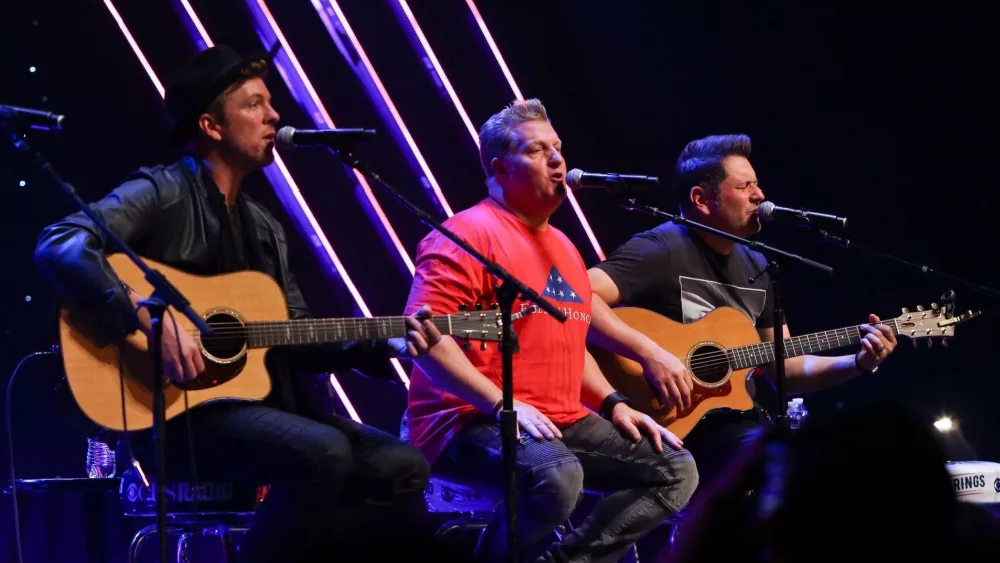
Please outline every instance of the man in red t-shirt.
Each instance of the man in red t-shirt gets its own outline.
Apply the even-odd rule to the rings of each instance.
[[[567,237],[547,221],[565,198],[566,165],[561,154],[561,144],[539,100],[518,101],[489,119],[480,132],[481,158],[486,173],[489,197],[443,223],[479,251],[541,294],[565,313],[568,321],[561,323],[526,301],[514,302],[514,325],[520,348],[513,358],[514,392],[520,439],[517,449],[518,519],[519,542],[528,561],[540,556],[561,561],[616,561],[638,539],[685,505],[698,482],[694,462],[677,437],[632,407],[606,380],[585,347],[592,318],[590,282],[582,258]],[[501,402],[501,353],[496,345],[464,350],[448,336],[427,355],[414,361],[406,420],[410,439],[432,463],[433,471],[447,478],[496,490],[503,481],[501,434],[497,418]],[[495,302],[498,282],[485,268],[437,231],[421,241],[407,311],[427,303],[435,315],[455,311],[462,305]],[[607,493],[571,536],[545,547],[553,529],[565,522],[585,487]],[[500,509],[479,543],[478,554],[482,560],[502,560],[506,552],[505,511]],[[637,339],[631,333],[617,343],[626,347]]]

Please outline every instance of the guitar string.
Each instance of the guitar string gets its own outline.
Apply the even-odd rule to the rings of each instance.
[[[214,330],[206,338],[224,334],[235,335],[243,335],[250,333],[254,335],[283,334],[290,330],[299,332],[308,328],[327,330],[339,328],[349,330],[362,329],[375,331],[390,323],[395,329],[401,322],[405,327],[405,317],[394,318],[347,320],[310,320],[304,319],[289,321],[253,321],[246,324],[237,322],[217,323],[210,323]],[[450,327],[469,325],[477,326],[482,325],[488,325],[489,321],[484,319],[451,319],[435,317],[430,319],[437,328],[444,329]],[[188,334],[196,335],[201,333],[196,329],[185,329]]]

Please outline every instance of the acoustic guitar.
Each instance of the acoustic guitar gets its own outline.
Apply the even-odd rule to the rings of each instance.
[[[188,408],[221,399],[260,400],[267,396],[272,387],[265,365],[265,353],[273,347],[404,337],[409,332],[403,317],[343,318],[289,320],[285,294],[273,279],[261,272],[245,271],[208,277],[191,275],[147,259],[149,265],[163,274],[179,289],[213,329],[211,333],[202,335],[186,317],[174,310],[174,318],[180,328],[192,333],[204,359],[207,371],[201,376],[182,385],[167,384],[164,393],[167,420],[185,412],[185,390]],[[129,335],[123,343],[109,341],[99,326],[82,308],[69,304],[61,309],[59,327],[62,353],[66,376],[75,399],[85,414],[96,424],[112,430],[140,430],[152,427],[152,379],[154,372],[148,351],[147,338],[140,331]],[[499,309],[488,309],[431,317],[432,321],[441,333],[463,341],[499,342],[501,338]],[[142,273],[124,254],[108,256],[108,262],[122,281],[142,295],[150,295],[153,289]]]
[[[634,408],[649,415],[680,438],[686,436],[707,412],[724,408],[742,411],[751,409],[753,404],[746,387],[746,381],[752,368],[774,362],[774,342],[760,342],[757,330],[752,323],[742,312],[730,307],[718,307],[694,323],[682,324],[645,309],[633,307],[618,307],[612,311],[628,325],[648,336],[663,348],[682,360],[690,371],[694,384],[689,408],[683,409],[663,404],[645,378],[641,365],[633,360],[593,347],[589,348],[605,375],[616,389],[628,396]],[[954,336],[955,325],[981,314],[970,311],[957,316],[951,315],[946,307],[934,303],[927,311],[921,306],[913,313],[904,308],[901,316],[883,321],[897,336],[911,340],[915,347],[920,340],[927,340],[930,346],[936,338],[947,344],[947,337]],[[783,341],[786,358],[856,346],[864,333],[860,325],[793,337]]]

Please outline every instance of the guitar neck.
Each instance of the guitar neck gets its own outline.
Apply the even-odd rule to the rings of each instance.
[[[381,340],[406,336],[408,329],[403,316],[392,317],[307,319],[284,321],[263,321],[246,323],[245,327],[248,346],[252,348],[259,348],[294,345],[331,343],[361,340]],[[444,315],[430,319],[443,334],[450,334],[450,316]]]
[[[859,325],[783,339],[785,359],[803,355],[817,353],[857,345],[862,337],[863,333]],[[731,348],[726,351],[729,356],[730,363],[734,369],[743,369],[772,363],[775,359],[774,342],[769,341],[755,344]],[[897,335],[901,332],[897,321],[893,319],[884,323]]]

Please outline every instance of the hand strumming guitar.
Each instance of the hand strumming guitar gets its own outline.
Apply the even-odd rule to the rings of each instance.
[[[164,376],[176,383],[181,383],[193,380],[205,372],[206,368],[203,357],[199,348],[191,334],[176,325],[173,318],[169,313],[165,313],[162,318],[162,363]],[[147,309],[143,307],[137,310],[137,317],[140,325],[140,329],[146,336],[148,341],[152,341],[152,319]],[[136,308],[144,298],[130,291],[130,297]]]
[[[647,380],[662,403],[667,406],[674,405],[681,409],[688,409],[691,404],[691,393],[694,387],[690,372],[682,361],[669,352],[658,346],[653,346],[651,351],[644,356],[641,363]]]

